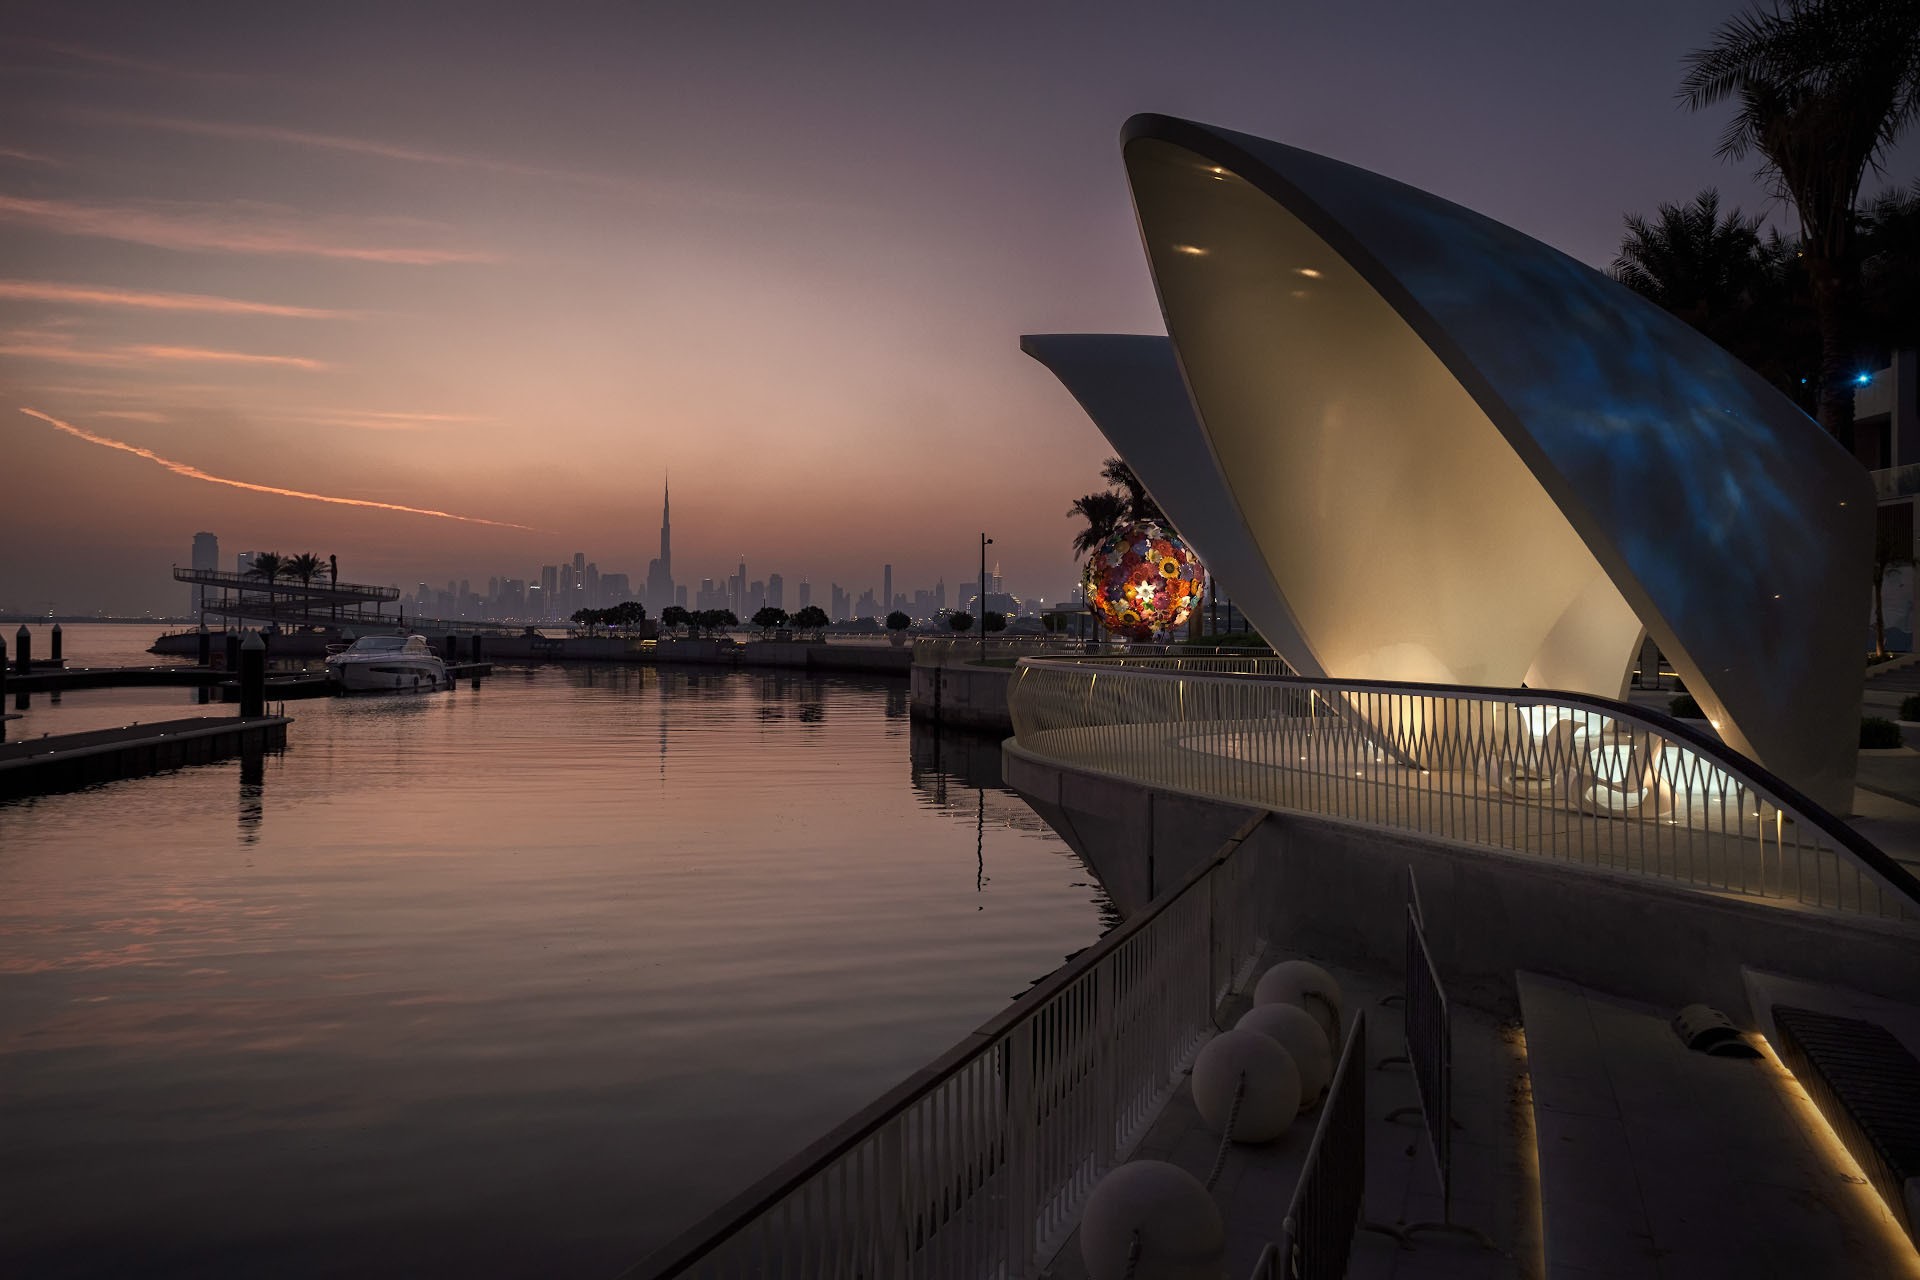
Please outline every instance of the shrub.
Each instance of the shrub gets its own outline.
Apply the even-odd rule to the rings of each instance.
[[[1905,721],[1920,721],[1920,694],[1908,696],[1902,701],[1898,715],[1899,719]]]
[[[948,624],[954,632],[963,632],[969,630],[973,625],[974,619],[970,613],[963,611],[954,611],[948,615]]]
[[[1676,718],[1687,719],[1705,719],[1704,713],[1697,702],[1690,694],[1682,693],[1671,699],[1669,706],[1669,714]]]
[[[1905,741],[1899,725],[1882,717],[1864,717],[1861,722],[1859,745],[1862,750],[1881,750],[1902,747]]]
[[[903,611],[896,610],[889,613],[884,621],[888,630],[895,631],[906,630],[912,623],[911,617]]]

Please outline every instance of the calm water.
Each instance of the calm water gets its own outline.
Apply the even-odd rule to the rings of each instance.
[[[249,781],[233,763],[0,807],[0,1275],[441,1273],[596,1276],[616,1272],[941,1051],[1106,927],[1105,901],[1081,863],[998,781],[997,743],[910,732],[904,683],[760,674],[517,667],[448,695],[291,703],[290,749]],[[40,697],[10,736],[198,713],[184,690]],[[70,662],[140,661],[151,628],[68,627]]]

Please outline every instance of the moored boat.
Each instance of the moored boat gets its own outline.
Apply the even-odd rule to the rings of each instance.
[[[325,662],[329,678],[345,692],[427,692],[453,687],[443,660],[434,654],[423,636],[380,635],[359,637],[349,646],[333,646]]]

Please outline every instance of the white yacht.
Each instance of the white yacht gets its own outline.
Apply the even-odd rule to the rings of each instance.
[[[453,687],[443,661],[434,654],[423,636],[376,635],[359,637],[349,646],[331,646],[326,662],[328,677],[345,692],[433,691]]]

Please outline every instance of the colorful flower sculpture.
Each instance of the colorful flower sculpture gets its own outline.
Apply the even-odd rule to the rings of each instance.
[[[1191,610],[1200,603],[1205,577],[1204,565],[1175,533],[1151,521],[1138,521],[1122,527],[1089,557],[1084,582],[1085,598],[1097,617],[1109,630],[1141,641],[1185,624]]]

